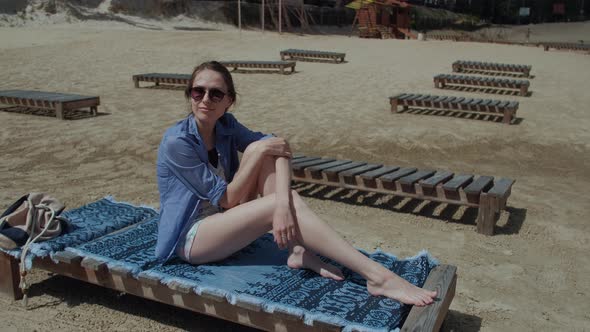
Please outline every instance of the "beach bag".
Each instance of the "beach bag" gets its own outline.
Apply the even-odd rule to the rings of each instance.
[[[31,193],[22,197],[9,207],[0,217],[0,246],[2,249],[9,250],[21,247],[19,267],[20,273],[20,282],[19,286],[23,294],[23,300],[26,307],[27,303],[27,295],[28,285],[25,278],[27,273],[25,266],[25,262],[26,256],[31,244],[36,242],[43,241],[54,238],[65,232],[68,227],[69,222],[66,218],[59,216],[66,206],[58,200],[43,193]]]
[[[31,193],[22,197],[9,207],[0,217],[0,247],[7,250],[13,249],[27,245],[27,243],[38,242],[54,238],[62,234],[63,230],[67,227],[67,220],[59,216],[66,206],[58,200],[43,193]]]

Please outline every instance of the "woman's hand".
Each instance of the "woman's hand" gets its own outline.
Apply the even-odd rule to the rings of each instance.
[[[295,219],[289,206],[281,204],[276,207],[273,216],[273,230],[272,230],[274,237],[279,249],[283,249],[287,248],[288,244],[292,241],[296,239],[297,231],[295,223]]]
[[[292,158],[292,153],[288,143],[284,138],[278,137],[272,137],[267,139],[254,142],[256,149],[263,155],[269,155],[283,157]]]

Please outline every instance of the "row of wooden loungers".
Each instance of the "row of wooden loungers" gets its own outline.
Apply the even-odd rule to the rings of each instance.
[[[85,108],[89,108],[90,113],[95,116],[97,113],[97,108],[100,103],[99,96],[87,96],[81,95],[50,92],[23,90],[4,90],[0,92],[0,103],[3,104],[28,107],[39,109],[45,109],[54,110],[58,119],[64,119],[64,112]]]
[[[293,49],[288,49],[279,52],[282,60],[291,59],[328,59],[332,60],[336,63],[340,63],[344,62],[345,53],[332,52],[322,51],[309,50]]]
[[[455,110],[479,112],[498,113],[503,114],[503,123],[510,124],[520,104],[515,101],[507,101],[459,97],[451,96],[441,96],[421,94],[414,94],[404,93],[390,97],[391,111],[394,113],[398,111],[398,107],[402,106],[404,111],[411,107],[417,107]]]
[[[234,70],[238,70],[239,68],[258,69],[279,69],[281,74],[285,74],[289,73],[284,69],[291,69],[290,73],[293,73],[295,69],[296,62],[292,61],[239,61],[220,61],[221,64]]]
[[[447,74],[440,74],[434,77],[434,87],[443,89],[448,85],[459,85],[483,87],[488,87],[506,89],[514,89],[519,90],[521,96],[527,96],[530,82],[526,80],[518,80],[502,78],[496,78],[472,76]]]
[[[547,51],[551,49],[559,50],[578,51],[585,51],[590,53],[590,44],[572,43],[550,42],[541,42],[543,43],[538,43],[545,49],[543,50]]]
[[[475,61],[463,61],[459,60],[452,63],[452,68],[454,72],[461,72],[467,70],[475,70],[495,72],[504,72],[519,73],[526,77],[529,77],[532,66],[528,65],[511,64],[497,63],[481,62]]]
[[[140,82],[152,82],[157,86],[161,83],[175,85],[181,85],[185,86],[189,83],[191,76],[190,74],[183,74],[161,73],[149,73],[145,74],[141,74],[133,75],[132,78],[134,82],[135,87],[138,88],[140,87]]]
[[[442,171],[419,169],[411,167],[390,166],[347,160],[338,160],[330,158],[310,157],[298,155],[293,158],[292,163],[293,180],[351,189],[397,195],[419,199],[461,205],[478,208],[477,227],[477,232],[486,235],[493,235],[495,225],[501,211],[505,208],[514,180],[506,178],[496,178],[489,176],[478,176]]]

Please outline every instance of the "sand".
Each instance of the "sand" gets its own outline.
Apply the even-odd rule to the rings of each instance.
[[[0,111],[0,207],[6,207],[25,192],[41,191],[53,194],[73,208],[111,194],[119,200],[159,207],[155,174],[156,148],[165,129],[185,116],[188,106],[179,90],[133,88],[132,74],[151,72],[189,73],[200,61],[241,59],[276,60],[281,49],[296,48],[346,52],[347,63],[338,65],[298,61],[295,75],[235,73],[234,77],[239,95],[234,114],[247,127],[287,137],[295,151],[313,155],[516,178],[510,199],[492,237],[475,233],[475,209],[451,209],[445,205],[336,190],[330,200],[313,188],[305,201],[353,245],[370,251],[378,248],[405,257],[426,249],[442,262],[458,266],[457,292],[443,327],[443,331],[578,330],[588,329],[590,273],[587,189],[590,185],[590,116],[587,109],[590,56],[571,52],[545,52],[540,48],[489,44],[436,41],[367,40],[335,35],[279,35],[269,32],[147,30],[120,24],[97,22],[0,28],[0,89],[33,89],[95,95],[101,97],[100,116],[61,121],[53,117]],[[7,330],[173,330],[223,331],[247,328],[36,270],[32,275],[30,310],[0,297],[0,326]],[[402,91],[519,100],[518,123],[509,126],[484,119],[390,113],[387,97]],[[433,89],[432,76],[452,70],[450,64],[458,58],[532,65],[531,97]],[[298,189],[309,193],[307,185]]]

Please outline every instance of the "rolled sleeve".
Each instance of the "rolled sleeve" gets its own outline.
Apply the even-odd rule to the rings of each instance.
[[[186,137],[180,136],[168,137],[164,143],[164,151],[162,161],[177,178],[193,193],[201,199],[207,200],[213,205],[218,206],[220,200],[227,188],[227,182],[208,167],[207,162],[202,161],[199,157],[197,151],[197,144]]]

